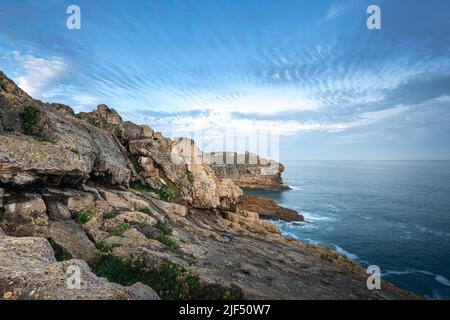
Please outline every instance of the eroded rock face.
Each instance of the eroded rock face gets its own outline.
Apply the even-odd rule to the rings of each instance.
[[[280,190],[289,189],[289,187],[283,184],[283,181],[281,176],[285,169],[283,165],[275,161],[261,158],[255,154],[249,153],[243,154],[219,152],[217,153],[205,153],[205,157],[208,158],[212,168],[217,176],[223,179],[230,179],[235,184],[241,188],[246,189],[271,189]]]
[[[157,188],[167,185],[179,191],[184,201],[195,207],[202,208],[217,208],[228,209],[233,208],[236,204],[238,199],[243,192],[228,179],[218,179],[208,164],[204,164],[203,159],[203,154],[195,145],[193,140],[185,138],[177,139],[173,141],[165,138],[160,134],[155,134],[153,138],[147,139],[130,141],[129,148],[131,153],[140,157],[140,163],[145,172],[144,178],[147,183]]]
[[[61,262],[56,262],[53,251],[46,239],[42,238],[14,238],[0,235],[0,299],[21,300],[122,300],[159,300],[158,295],[149,287],[138,283],[130,287],[125,287],[109,282],[103,278],[99,278],[91,272],[87,264],[81,260],[73,260]],[[70,275],[68,269],[75,267],[81,271],[81,289],[68,289],[67,280]]]
[[[261,198],[254,196],[242,196],[239,201],[238,210],[246,212],[254,212],[258,213],[261,218],[274,220],[295,221],[304,221],[304,217],[296,212],[296,211],[282,207],[275,203],[273,200]]]
[[[1,86],[0,95],[0,182],[18,186],[40,183],[49,185],[78,184],[92,177],[103,179],[113,184],[128,185],[131,178],[131,171],[128,166],[128,162],[114,136],[110,132],[98,128],[82,120],[75,117],[69,107],[57,104],[50,105],[31,98],[4,75],[0,71],[0,82]]]
[[[40,194],[34,193],[25,193],[19,195],[13,199],[9,200],[4,206],[4,211],[6,215],[8,223],[16,227],[19,229],[23,226],[28,225],[32,227],[43,226],[48,225],[48,217],[46,214],[46,206]]]

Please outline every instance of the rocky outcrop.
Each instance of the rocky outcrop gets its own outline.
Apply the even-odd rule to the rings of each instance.
[[[301,218],[296,213],[267,200],[242,196],[242,190],[229,179],[217,177],[205,157],[192,140],[182,138],[171,140],[147,127],[123,121],[117,112],[102,104],[93,112],[76,115],[70,107],[59,104],[45,104],[30,97],[0,72],[0,298],[9,299],[157,299],[159,295],[164,298],[203,299],[207,298],[264,299],[406,299],[415,297],[385,284],[382,290],[368,291],[366,285],[366,275],[360,267],[331,250],[282,237],[279,228],[261,218],[293,220]],[[67,282],[74,268],[81,272],[81,289],[68,289]],[[124,286],[97,277],[92,271],[111,280],[121,282]]]
[[[121,152],[114,136],[110,132],[98,128],[74,116],[69,107],[46,104],[31,98],[0,72],[0,182],[7,184],[21,186],[39,183],[49,185],[78,184],[92,178],[100,178],[113,184],[128,185],[131,178],[131,171]]]
[[[233,209],[242,191],[228,179],[221,179],[217,177],[209,165],[202,162],[203,153],[196,146],[193,140],[182,138],[172,140],[164,137],[160,132],[154,133],[152,129],[146,126],[139,126],[129,122],[123,122],[117,112],[104,105],[100,105],[97,110],[90,113],[81,113],[81,118],[95,125],[114,133],[123,145],[128,156],[133,163],[136,175],[135,181],[149,186],[157,191],[162,189],[169,190],[173,198],[177,197],[188,204],[198,208],[210,208]]]
[[[93,273],[85,262],[80,260],[72,260],[61,262],[57,262],[52,248],[45,238],[15,238],[0,235],[0,300],[91,300],[159,300],[158,296],[151,288],[140,283],[127,287],[112,283],[103,278],[99,278]],[[80,286],[78,290],[67,285],[73,270],[80,271]]]
[[[253,212],[257,212],[261,218],[266,219],[274,220],[293,221],[304,221],[304,217],[293,210],[282,207],[272,200],[258,197],[254,196],[242,196],[239,201],[238,206],[238,210],[248,211]]]
[[[211,164],[211,167],[218,177],[229,179],[235,184],[241,188],[246,189],[269,189],[282,190],[289,189],[289,187],[283,184],[282,176],[281,176],[285,169],[283,165],[273,160],[268,160],[251,153],[241,154],[226,152],[220,152],[216,153],[205,153],[205,156]]]

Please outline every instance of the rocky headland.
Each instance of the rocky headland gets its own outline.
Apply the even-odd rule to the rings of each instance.
[[[253,153],[240,154],[231,152],[217,152],[215,153],[205,153],[205,157],[207,157],[213,170],[218,177],[225,179],[230,179],[234,184],[243,189],[262,189],[285,190],[290,188],[283,184],[282,175],[285,169],[283,165],[273,160],[267,160]]]
[[[366,285],[367,273],[355,263],[329,249],[282,237],[279,229],[261,218],[292,220],[298,214],[267,200],[244,196],[237,180],[239,171],[230,179],[217,172],[217,168],[194,160],[203,155],[192,140],[182,138],[172,140],[146,126],[123,121],[119,114],[102,104],[93,112],[76,114],[68,105],[44,103],[32,98],[0,72],[0,299],[274,299],[407,299],[415,297],[386,283],[381,290],[368,290]],[[67,282],[73,270],[79,270],[81,282],[78,290],[69,289]],[[281,184],[281,166],[275,175],[274,184]]]

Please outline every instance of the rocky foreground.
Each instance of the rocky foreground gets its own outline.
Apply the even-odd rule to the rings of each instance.
[[[280,229],[262,219],[303,220],[299,214],[262,199],[242,196],[242,191],[233,181],[217,176],[207,161],[197,162],[205,156],[190,139],[169,140],[147,126],[141,126],[125,121],[113,110],[102,104],[94,112],[75,114],[70,107],[59,104],[46,104],[31,98],[0,72],[0,299],[396,299],[406,299],[414,297],[385,283],[382,290],[368,291],[366,284],[367,275],[358,265],[328,249],[281,237]],[[79,269],[81,282],[77,290],[67,287],[73,271]]]

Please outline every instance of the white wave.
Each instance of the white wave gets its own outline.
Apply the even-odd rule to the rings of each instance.
[[[396,275],[398,276],[410,274],[421,274],[433,277],[435,278],[435,280],[443,285],[448,286],[450,287],[450,280],[443,276],[438,274],[435,274],[431,272],[423,270],[411,269],[407,269],[402,271],[392,270],[387,270],[382,273],[382,276]]]
[[[432,234],[438,236],[442,236],[449,237],[450,235],[450,233],[448,233],[441,231],[428,228],[420,225],[416,225],[416,228],[420,231],[424,233],[427,233]]]
[[[435,278],[436,281],[446,286],[450,287],[450,280],[446,278],[443,276],[437,274]]]
[[[353,254],[345,250],[337,245],[333,244],[335,248],[336,252],[337,252],[342,255],[348,258],[349,259],[354,261],[359,259],[359,257],[355,254]]]
[[[309,222],[320,221],[336,221],[336,219],[332,217],[327,216],[323,216],[315,214],[308,212],[303,211],[301,214],[305,219],[305,221],[311,221]]]
[[[299,191],[302,189],[300,187],[296,186],[288,186],[291,190],[295,191]]]

